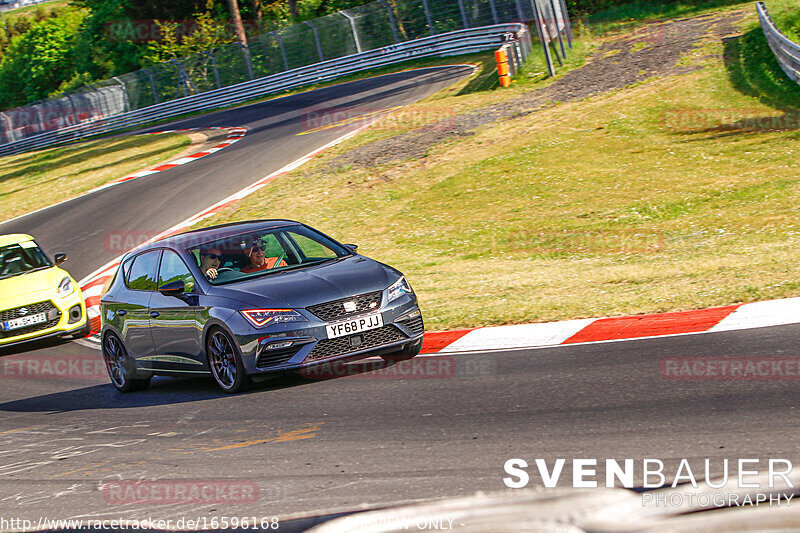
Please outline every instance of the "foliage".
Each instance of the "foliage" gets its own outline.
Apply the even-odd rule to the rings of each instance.
[[[147,49],[143,56],[145,63],[158,63],[192,55],[221,46],[234,40],[227,24],[213,19],[209,12],[198,14],[195,23],[189,32],[185,34],[181,31],[179,23],[167,21],[157,23],[160,30],[161,40],[147,43]]]
[[[44,98],[57,89],[64,81],[72,78],[77,73],[73,51],[78,28],[83,19],[83,12],[76,10],[72,10],[62,16],[42,20],[33,23],[27,32],[13,38],[0,64],[0,105],[5,107],[21,105],[28,102]]]

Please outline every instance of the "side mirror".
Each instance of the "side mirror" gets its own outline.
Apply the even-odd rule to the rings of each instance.
[[[185,293],[185,283],[182,279],[165,284],[158,289],[160,293],[166,296],[179,296]]]
[[[67,259],[67,254],[63,253],[56,253],[54,257],[55,263],[57,265],[64,263]]]
[[[345,244],[344,246],[350,250],[354,253],[356,253],[358,249],[358,245],[354,244]]]

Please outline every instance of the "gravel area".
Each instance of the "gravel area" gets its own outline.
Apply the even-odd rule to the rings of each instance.
[[[329,169],[348,165],[354,168],[367,167],[423,157],[431,147],[449,139],[470,136],[474,129],[490,123],[526,115],[559,102],[569,102],[616,90],[658,76],[678,75],[696,70],[702,67],[681,65],[681,59],[708,39],[721,40],[725,37],[739,33],[735,23],[745,16],[741,11],[720,15],[709,15],[649,24],[635,31],[607,41],[592,55],[584,66],[568,73],[547,87],[527,92],[502,103],[482,108],[436,124],[360,146],[340,155],[325,166]]]

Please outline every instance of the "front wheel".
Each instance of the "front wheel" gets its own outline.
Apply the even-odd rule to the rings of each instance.
[[[380,356],[384,361],[391,362],[398,362],[411,359],[418,355],[422,347],[422,342],[421,340],[416,343],[404,346],[401,350]]]
[[[209,366],[213,376],[219,387],[226,393],[236,393],[246,390],[251,382],[245,371],[241,356],[235,343],[225,331],[216,327],[207,338],[206,349]]]
[[[142,378],[136,373],[134,362],[129,358],[122,342],[114,333],[107,333],[103,339],[102,348],[103,356],[108,373],[112,383],[120,392],[126,393],[149,388],[151,377]]]

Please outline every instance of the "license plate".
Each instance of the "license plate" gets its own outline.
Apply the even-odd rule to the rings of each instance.
[[[361,332],[378,328],[383,326],[382,314],[374,314],[356,318],[335,324],[327,325],[326,327],[328,339],[330,339]]]
[[[47,322],[47,313],[40,313],[35,315],[25,316],[4,322],[3,325],[6,331],[20,328],[39,323]]]

